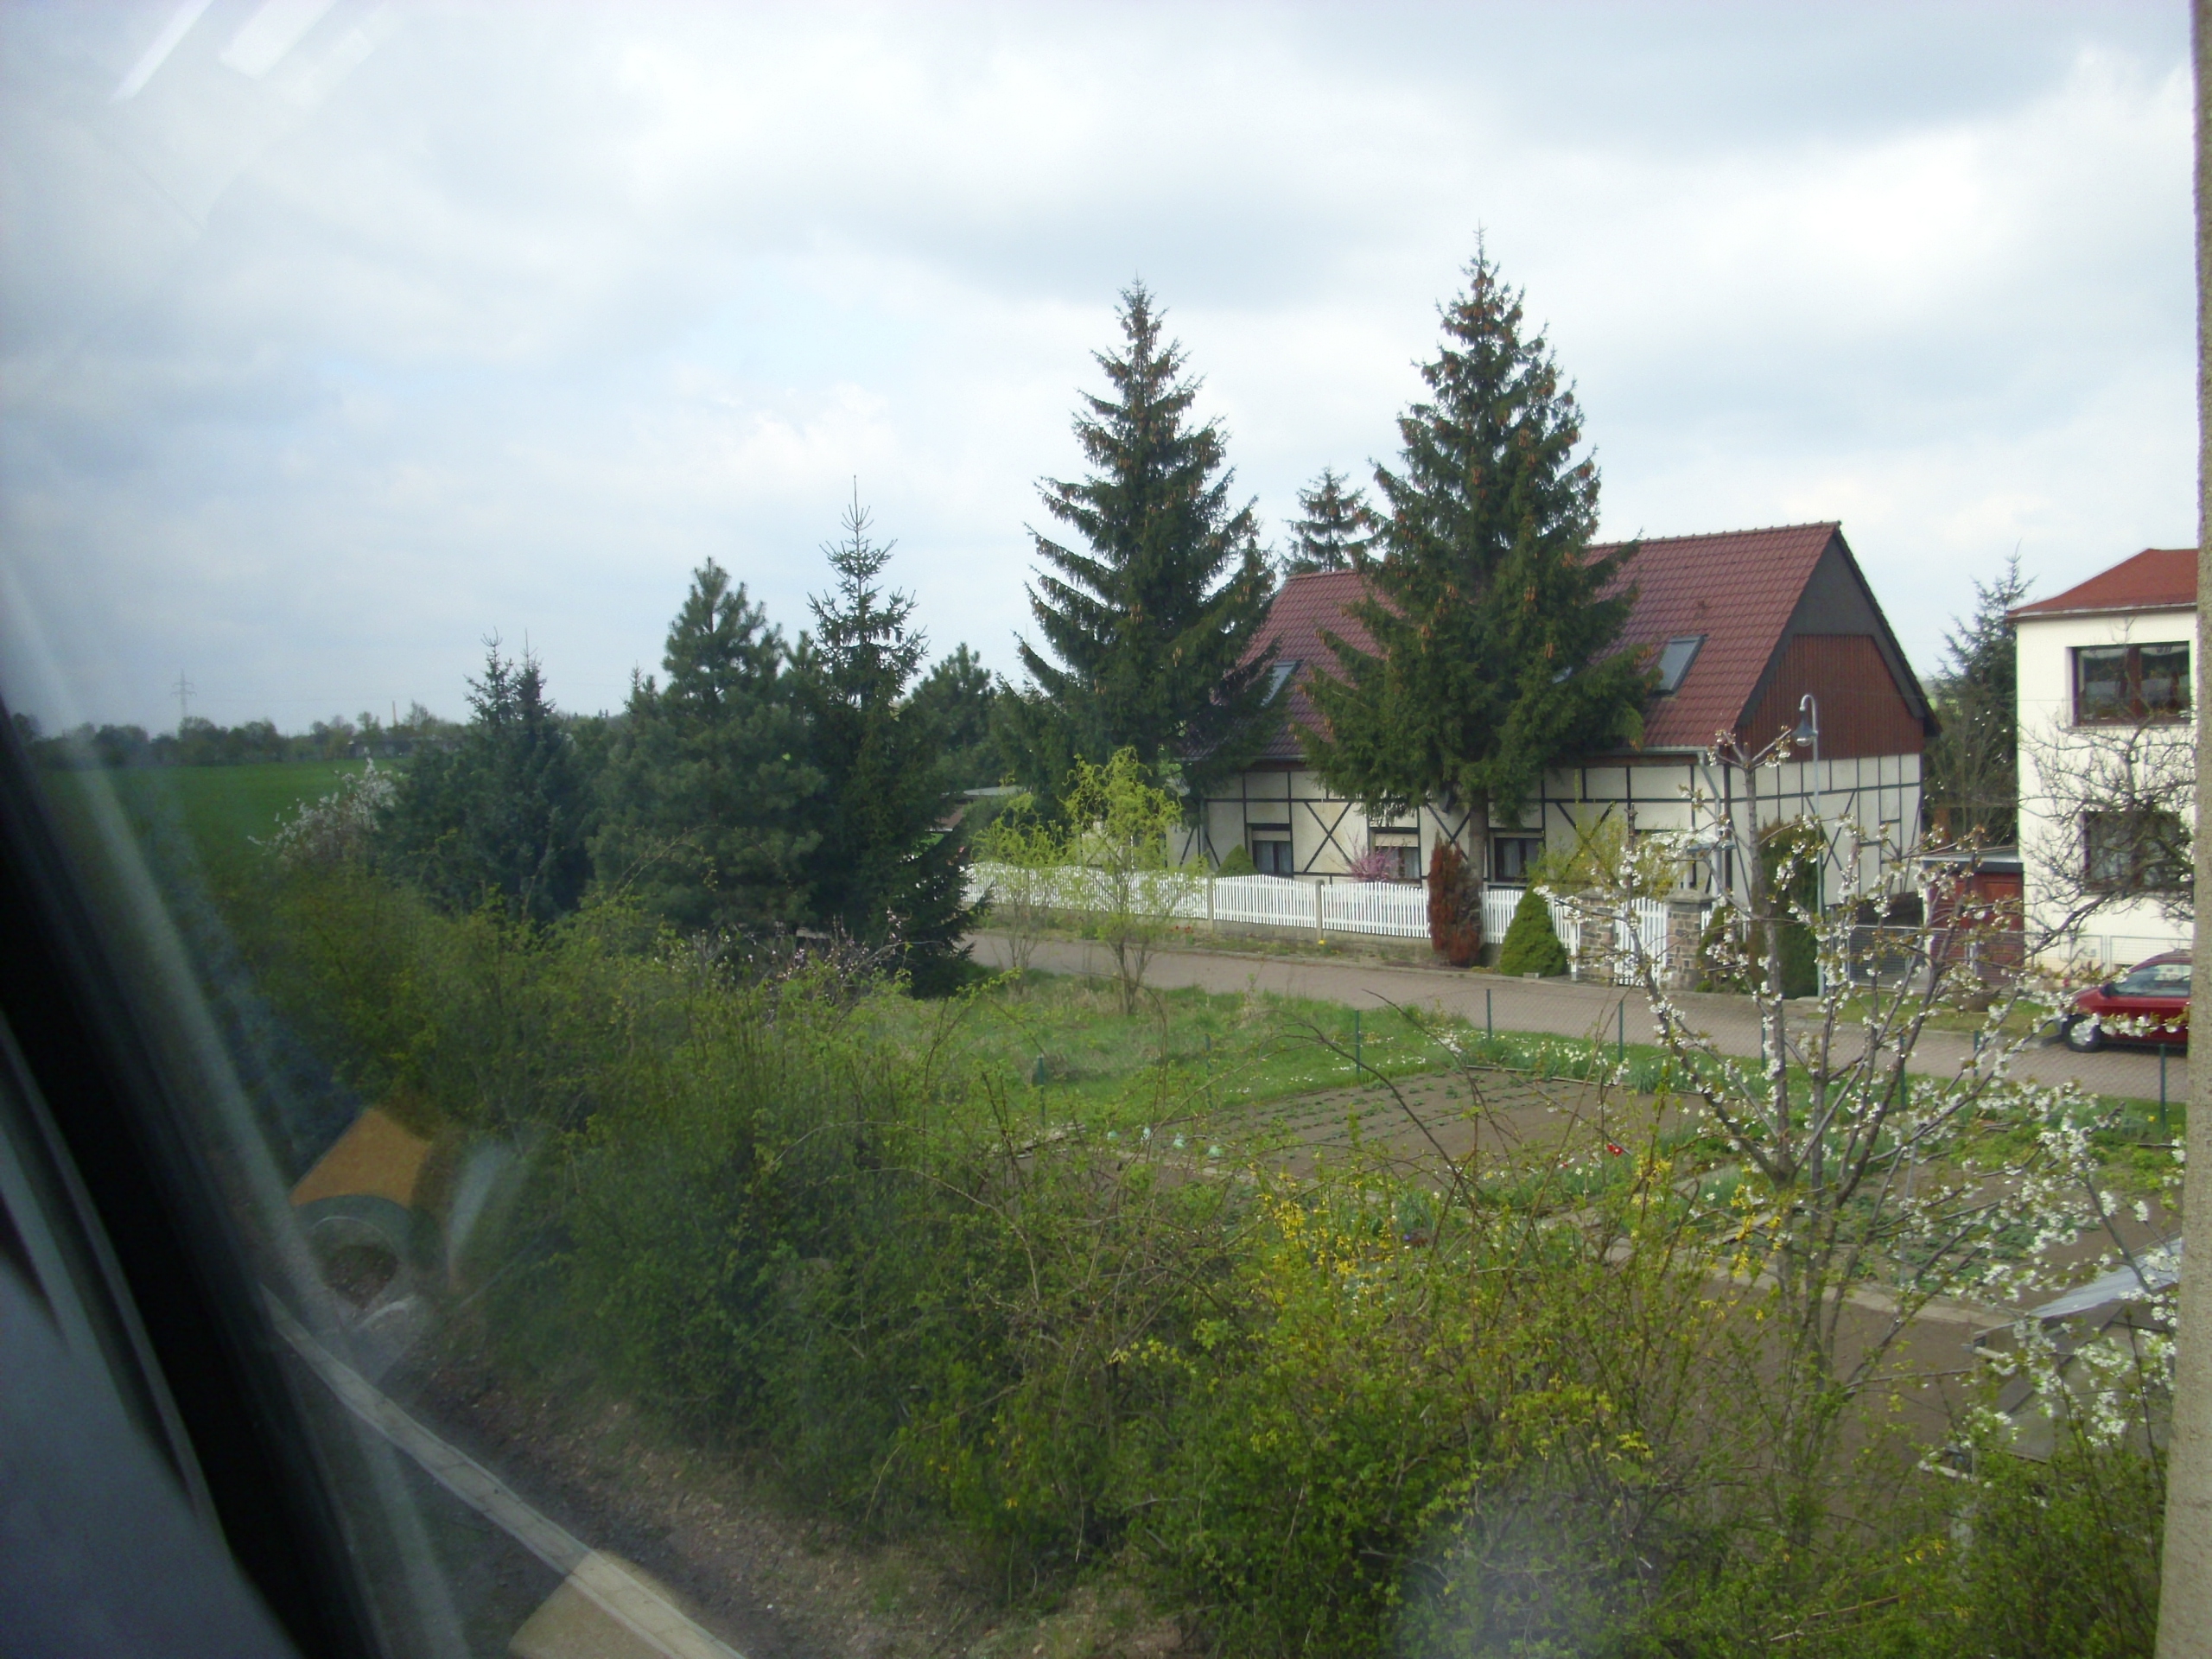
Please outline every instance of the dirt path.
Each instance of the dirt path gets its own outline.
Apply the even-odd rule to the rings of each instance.
[[[1388,1005],[1439,1006],[1479,1026],[1489,1018],[1497,1029],[1581,1038],[1616,1036],[1626,1004],[1625,1033],[1631,1042],[1650,1042],[1653,1027],[1647,999],[1641,990],[1554,981],[1528,982],[1440,968],[1303,960],[1210,950],[1161,952],[1154,956],[1147,982],[1163,988],[1193,987],[1218,994],[1255,989],[1369,1008]],[[2154,1052],[2113,1050],[2084,1056],[2053,1045],[2027,1046],[2013,1059],[2012,1073],[2024,1079],[2054,1084],[2072,1078],[2094,1093],[2147,1100],[2159,1096],[2159,1060]],[[1755,1058],[1760,1050],[1757,1015],[1744,997],[1691,993],[1675,1001],[1722,1052]],[[1103,976],[1111,970],[1106,949],[1094,944],[1047,940],[1038,944],[1031,966],[1047,972]],[[1922,1036],[1915,1058],[1915,1070],[1946,1075],[1970,1063],[1972,1039],[1953,1032],[1929,1032]],[[982,932],[972,939],[976,961],[995,968],[1009,965],[1007,943],[1001,936]],[[2188,1058],[2176,1053],[2167,1059],[2167,1096],[2177,1103],[2189,1099]]]

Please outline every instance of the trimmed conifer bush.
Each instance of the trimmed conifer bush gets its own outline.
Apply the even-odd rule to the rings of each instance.
[[[1538,972],[1548,976],[1567,973],[1569,966],[1567,956],[1553,927],[1548,905],[1535,887],[1526,887],[1514,914],[1501,950],[1498,967],[1500,973],[1514,976]]]
[[[1472,966],[1480,951],[1482,918],[1480,896],[1464,855],[1449,842],[1439,840],[1433,853],[1427,883],[1427,919],[1433,948],[1455,967]]]
[[[1222,877],[1248,876],[1257,874],[1256,866],[1248,848],[1241,843],[1230,849],[1221,859],[1217,872]]]

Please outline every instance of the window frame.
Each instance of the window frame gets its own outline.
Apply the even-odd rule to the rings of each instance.
[[[2073,725],[2080,727],[2177,722],[2190,719],[2192,711],[2190,692],[2193,671],[2193,643],[2183,639],[2073,647],[2069,650],[2069,695]],[[2143,656],[2145,652],[2179,652],[2183,658],[2181,671],[2174,678],[2178,690],[2177,701],[2154,707],[2145,701]],[[2121,663],[2122,702],[2107,711],[2092,712],[2086,693],[2086,665],[2094,658],[2107,658],[2117,653]]]
[[[1542,855],[1544,838],[1541,835],[1516,834],[1493,834],[1491,838],[1491,880],[1503,885],[1525,886],[1529,880],[1528,870]],[[1503,849],[1509,844],[1523,844],[1535,850],[1522,855],[1519,873],[1512,874],[1503,874],[1505,861],[1502,855]]]
[[[2186,846],[2186,827],[2177,814],[2147,808],[2125,811],[2082,813],[2082,881],[2088,890],[2121,895],[2167,893],[2185,890],[2191,883],[2186,859],[2174,860],[2168,856],[2170,847]],[[2165,843],[2139,830],[2131,831],[2126,827],[2130,820],[2146,825],[2154,818],[2164,818],[2176,827],[2177,837]],[[2099,847],[2098,833],[2109,824],[2116,827],[2124,838],[2118,846]],[[2100,874],[2101,861],[2107,864],[2107,873]]]

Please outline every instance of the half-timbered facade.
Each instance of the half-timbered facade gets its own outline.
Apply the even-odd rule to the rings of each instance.
[[[1933,725],[1928,702],[1836,524],[1644,540],[1626,574],[1636,593],[1622,647],[1645,652],[1661,677],[1634,749],[1583,756],[1550,773],[1516,819],[1490,823],[1486,846],[1471,847],[1468,813],[1440,802],[1393,817],[1331,794],[1306,762],[1297,733],[1317,718],[1304,688],[1313,674],[1334,666],[1322,631],[1367,647],[1365,631],[1346,613],[1362,579],[1350,572],[1290,576],[1274,601],[1265,632],[1283,677],[1283,723],[1257,761],[1203,806],[1192,849],[1212,860],[1243,844],[1262,872],[1330,880],[1372,849],[1400,879],[1417,879],[1440,837],[1459,843],[1492,882],[1516,883],[1536,856],[1617,814],[1636,832],[1687,831],[1707,841],[1720,812],[1736,821],[1739,842],[1751,827],[1745,777],[1707,758],[1718,734],[1732,733],[1754,750],[1786,731],[1802,730],[1789,761],[1756,778],[1760,822],[1817,817],[1827,830],[1833,861],[1857,845],[1865,880],[1909,880],[1898,857],[1921,830],[1922,756]],[[1733,883],[1725,861],[1697,879]]]

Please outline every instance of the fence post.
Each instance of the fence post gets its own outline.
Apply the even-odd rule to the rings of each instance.
[[[1216,883],[1218,878],[1210,872],[1206,878],[1206,917],[1210,934],[1217,931],[1216,918]]]
[[[1324,883],[1317,880],[1313,884],[1314,898],[1314,920],[1317,942],[1324,942],[1325,936],[1323,907],[1323,899]]]

